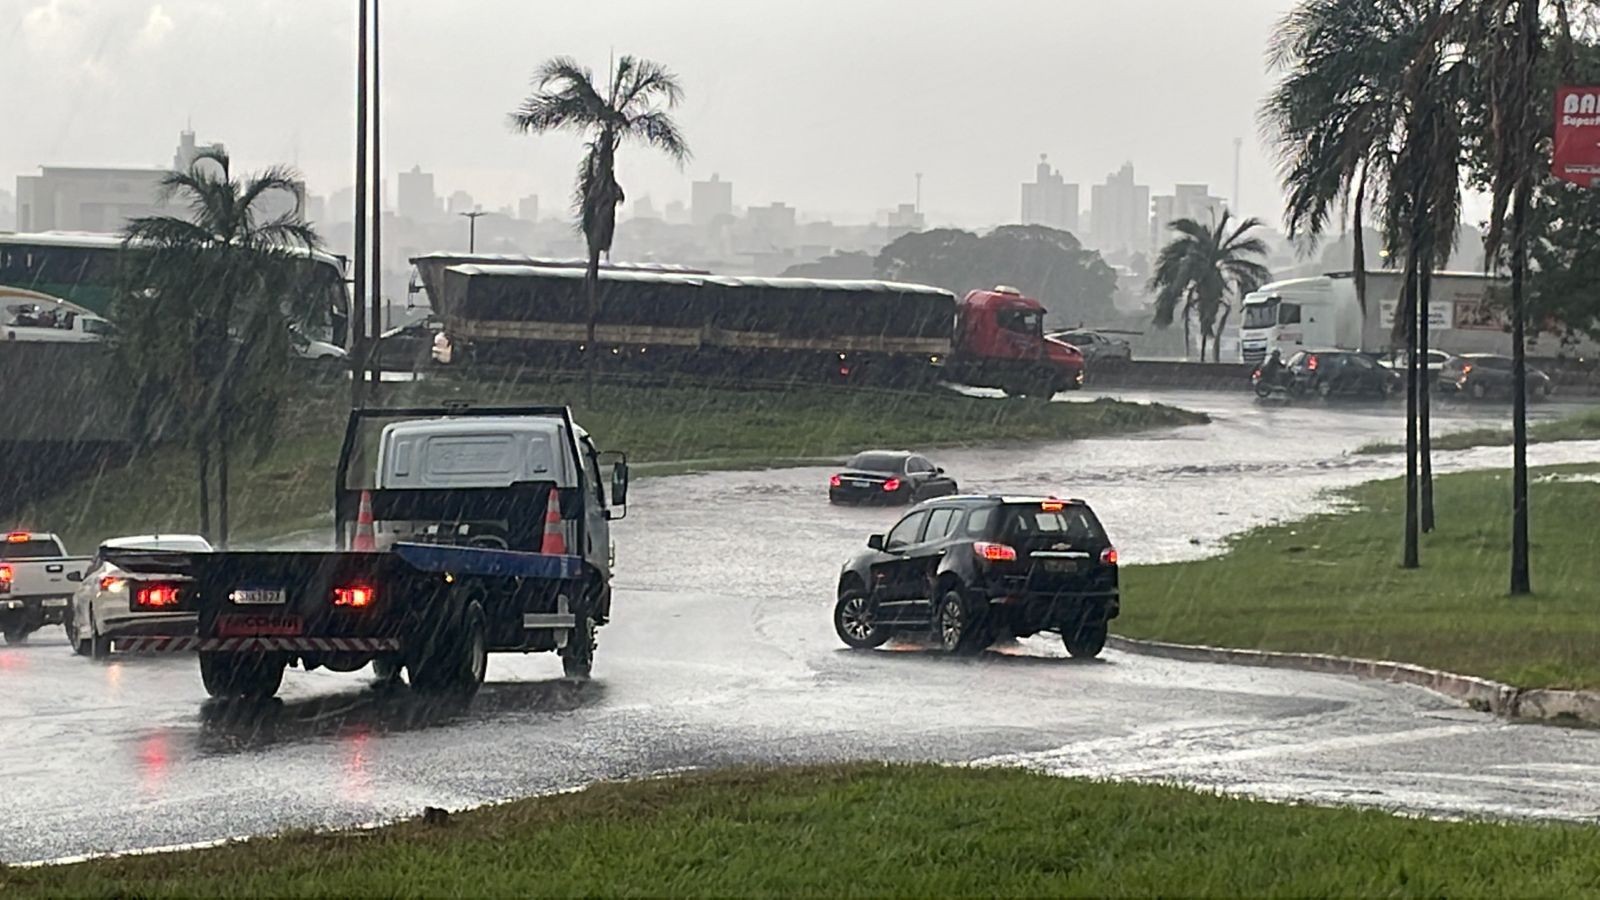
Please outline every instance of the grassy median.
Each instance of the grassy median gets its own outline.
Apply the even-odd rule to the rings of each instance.
[[[1575,440],[1600,440],[1600,410],[1589,410],[1582,413],[1555,421],[1532,424],[1529,429],[1529,442],[1536,443]],[[1432,448],[1436,450],[1458,450],[1487,446],[1511,446],[1513,433],[1508,429],[1481,428],[1449,433],[1433,437]],[[1404,452],[1404,445],[1399,443],[1380,442],[1364,445],[1355,452],[1362,454],[1377,455]]]
[[[581,384],[570,381],[482,383],[442,378],[434,381],[382,385],[382,405],[434,405],[447,400],[469,400],[481,405],[514,403],[569,404],[603,449],[625,449],[641,472],[776,465],[822,457],[834,457],[877,446],[920,448],[1082,438],[1205,422],[1207,417],[1171,407],[1104,400],[1080,403],[1048,403],[968,397],[944,390],[908,393],[817,387],[739,390],[691,385],[599,385],[590,406]],[[257,465],[245,456],[234,464],[230,513],[235,537],[245,540],[272,536],[311,525],[330,508],[333,476],[348,407],[348,384],[307,385],[274,450]],[[195,464],[191,454],[165,446],[128,464],[78,481],[24,513],[18,524],[63,533],[71,550],[85,553],[105,536],[195,529]]]
[[[1509,598],[1510,479],[1506,471],[1453,474],[1436,479],[1437,531],[1422,538],[1420,570],[1400,568],[1404,490],[1395,480],[1368,484],[1342,492],[1352,509],[1259,529],[1234,538],[1225,556],[1196,562],[1126,568],[1123,573],[1124,607],[1114,631],[1129,637],[1267,650],[1316,652],[1409,662],[1528,687],[1600,688],[1600,533],[1595,522],[1600,503],[1600,484],[1590,480],[1600,467],[1570,466],[1536,470],[1531,488],[1532,597]]]
[[[10,896],[771,896],[775,895],[968,896],[1570,896],[1600,892],[1600,829],[1568,825],[1448,823],[1394,817],[1381,812],[1286,806],[1206,795],[1174,787],[1070,781],[1017,771],[859,765],[791,770],[731,772],[593,787],[579,793],[527,800],[452,817],[442,826],[413,821],[375,832],[286,836],[206,850],[114,859],[46,869],[0,869],[0,892]]]

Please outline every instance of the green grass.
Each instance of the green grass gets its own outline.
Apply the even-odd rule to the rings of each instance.
[[[1555,421],[1533,424],[1529,429],[1529,442],[1536,443],[1575,440],[1587,440],[1600,439],[1600,408]],[[1433,450],[1457,450],[1488,446],[1511,446],[1513,433],[1507,429],[1480,428],[1450,433],[1434,437],[1432,443]],[[1390,442],[1378,442],[1365,445],[1357,450],[1358,454],[1377,455],[1404,452],[1404,445]]]
[[[1016,771],[858,765],[769,771],[737,771],[593,787],[578,793],[526,800],[455,816],[444,826],[413,821],[373,832],[290,835],[198,851],[118,858],[45,869],[0,869],[0,893],[9,896],[770,896],[774,895],[967,896],[1569,896],[1600,893],[1600,828],[1550,824],[1449,823],[1393,817],[1383,812],[1287,806],[1213,796],[1167,786],[1079,782]]]
[[[383,385],[383,405],[430,405],[463,398],[482,405],[519,402],[572,404],[578,421],[591,431],[602,448],[626,450],[642,475],[699,469],[796,464],[837,457],[875,446],[922,448],[1081,438],[1204,422],[1207,417],[1166,406],[1101,400],[1082,403],[1040,403],[966,397],[944,390],[911,394],[811,387],[788,390],[736,390],[698,386],[598,385],[593,406],[585,404],[583,386],[568,381],[480,383],[441,380]],[[346,384],[308,386],[275,449],[256,466],[243,458],[234,466],[230,518],[236,540],[260,539],[312,526],[330,510],[333,475],[349,401]],[[18,523],[63,534],[71,550],[87,551],[108,535],[195,530],[195,465],[191,453],[165,446],[121,468],[70,484],[20,516]]]
[[[1373,482],[1341,493],[1355,508],[1252,531],[1234,539],[1225,556],[1195,562],[1126,568],[1123,573],[1124,607],[1114,631],[1129,637],[1243,648],[1327,653],[1414,663],[1527,687],[1600,688],[1600,533],[1595,526],[1600,484],[1552,480],[1552,476],[1600,470],[1581,466],[1538,470],[1530,491],[1533,597],[1509,598],[1510,473],[1480,472],[1447,475],[1436,480],[1437,531],[1422,537],[1420,570],[1400,568],[1404,494],[1398,481]]]

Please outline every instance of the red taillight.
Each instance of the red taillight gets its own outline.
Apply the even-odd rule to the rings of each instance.
[[[124,580],[114,576],[104,576],[99,581],[99,588],[101,592],[116,591],[121,590],[124,585]]]
[[[845,377],[849,376],[851,372],[850,368],[842,365],[839,369],[839,375]]]
[[[1053,500],[1046,500],[1041,502],[1041,511],[1054,512],[1064,510],[1066,505],[1064,501],[1051,499]]]
[[[33,535],[27,532],[14,532],[6,534],[6,543],[21,543],[29,541]]]
[[[140,587],[135,594],[134,603],[136,607],[151,609],[169,609],[175,607],[179,604],[179,587],[172,585],[154,584]]]
[[[9,565],[0,565],[0,585],[4,585],[9,586],[13,579],[13,568]]]
[[[1319,358],[1314,355],[1308,357],[1307,362],[1307,368],[1311,371],[1316,371],[1319,364]]]
[[[375,589],[365,586],[347,586],[334,589],[333,605],[342,607],[361,608],[371,606],[375,598]]]
[[[1009,545],[980,541],[974,543],[973,547],[976,554],[981,558],[988,561],[1016,561],[1017,553],[1015,549]]]
[[[885,492],[893,492],[899,490],[901,486],[901,481],[897,478],[891,478],[883,483],[882,488]]]
[[[839,474],[835,474],[830,477],[830,487],[840,487],[842,484],[842,480]]]
[[[1115,566],[1118,562],[1118,553],[1114,547],[1108,547],[1101,552],[1100,559],[1101,563],[1105,565]]]

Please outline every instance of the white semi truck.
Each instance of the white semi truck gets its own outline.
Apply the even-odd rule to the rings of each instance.
[[[1401,271],[1383,270],[1367,273],[1366,314],[1358,301],[1352,272],[1341,272],[1271,283],[1244,297],[1239,336],[1242,360],[1250,364],[1259,364],[1275,349],[1286,358],[1301,349],[1331,349],[1374,352],[1393,350],[1391,336],[1404,278]],[[1440,272],[1433,275],[1429,308],[1429,347],[1453,354],[1488,353],[1510,355],[1511,337],[1507,319],[1494,300],[1493,290],[1505,288],[1505,281],[1478,273]],[[1591,354],[1600,348],[1588,341],[1566,344],[1556,335],[1528,333],[1528,355],[1540,358]]]

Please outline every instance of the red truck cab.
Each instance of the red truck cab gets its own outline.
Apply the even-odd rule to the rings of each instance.
[[[954,353],[951,367],[955,380],[976,386],[1001,388],[1009,394],[1046,397],[1059,391],[1077,389],[1083,384],[1084,360],[1078,349],[1066,343],[1043,336],[1043,322],[1046,310],[1039,302],[1010,287],[999,286],[991,290],[979,290],[968,293],[958,306]]]

